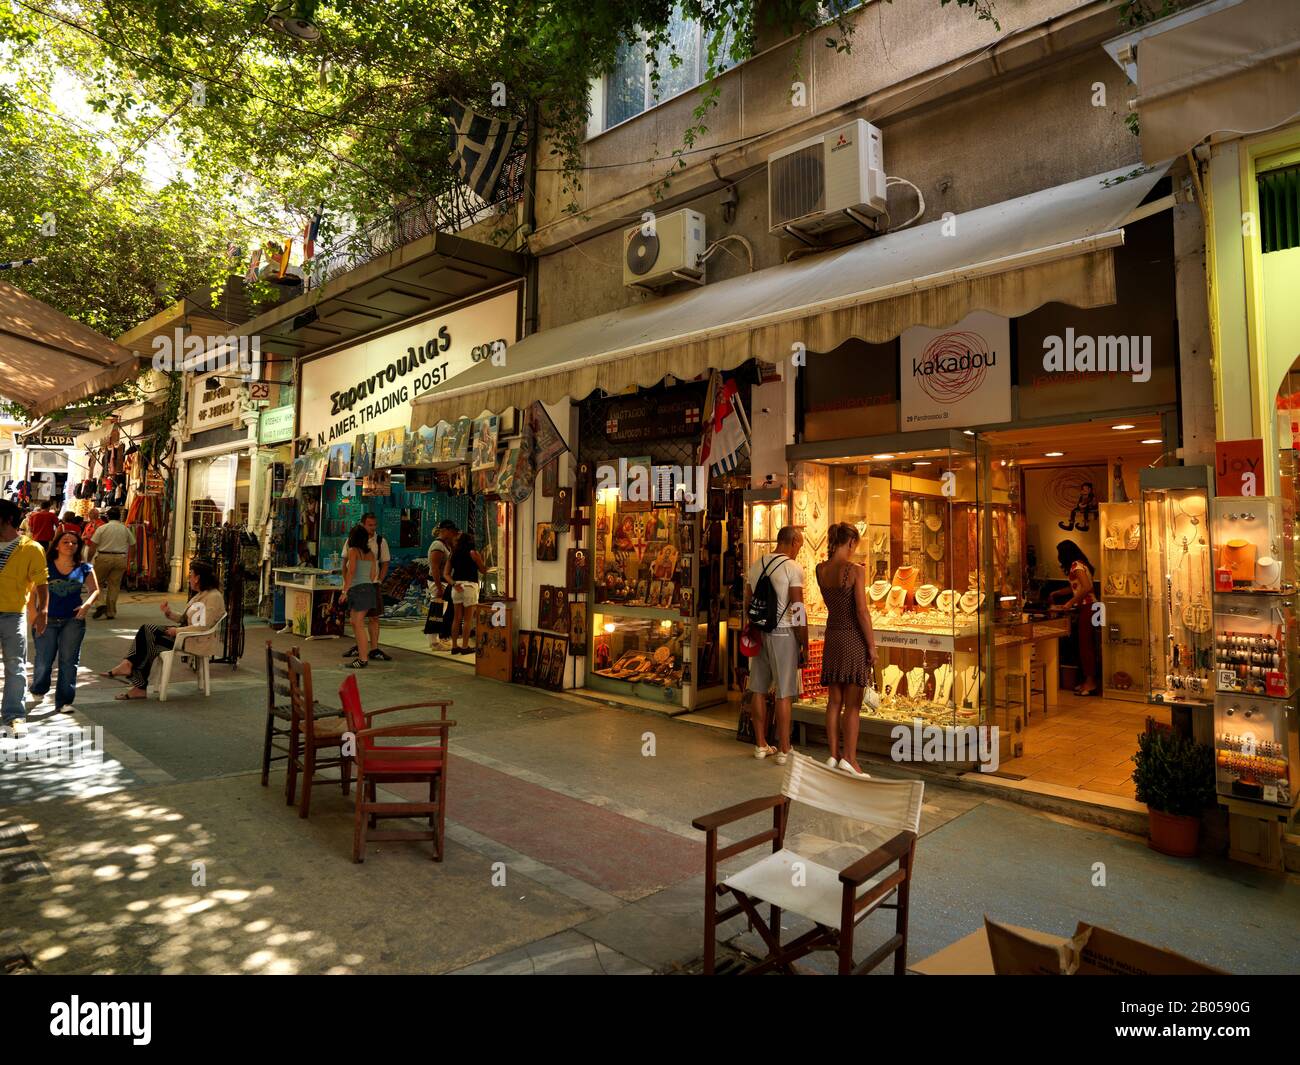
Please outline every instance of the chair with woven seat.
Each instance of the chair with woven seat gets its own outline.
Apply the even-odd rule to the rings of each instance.
[[[312,788],[320,771],[331,768],[338,768],[343,796],[349,794],[351,761],[343,749],[348,726],[344,716],[316,717],[311,665],[302,661],[295,648],[287,657],[291,714],[286,781],[286,803],[293,806],[298,775],[302,774],[302,794],[299,803],[299,817],[309,817]],[[337,753],[321,757],[320,752],[338,748]]]
[[[268,786],[272,763],[287,760],[289,753],[289,742],[292,730],[288,665],[289,654],[301,657],[299,648],[295,646],[288,653],[275,650],[269,639],[266,643],[267,681],[267,701],[261,776],[262,787]],[[342,718],[342,710],[317,703],[314,708],[315,718]]]
[[[434,843],[433,861],[442,862],[444,847],[447,752],[449,729],[457,723],[446,718],[449,699],[393,706],[364,712],[355,675],[349,675],[339,688],[340,700],[355,742],[356,785],[353,862],[364,862],[367,841],[430,840]],[[378,800],[376,787],[402,783],[428,783],[429,800]],[[383,713],[437,707],[439,719],[377,727],[373,726],[374,718]],[[428,818],[429,829],[374,831],[380,818]],[[437,744],[408,745],[400,741],[410,739],[435,739]],[[395,743],[378,743],[382,739],[399,741]]]
[[[887,781],[854,777],[795,753],[785,771],[781,794],[754,799],[694,820],[693,827],[706,833],[704,973],[714,973],[717,923],[744,914],[766,944],[769,954],[748,972],[755,974],[775,969],[793,973],[792,962],[816,950],[835,950],[840,975],[869,973],[893,953],[895,975],[905,974],[909,895],[924,786],[920,781]],[[890,839],[841,870],[824,866],[784,846],[790,804],[798,803],[849,822],[896,832]],[[853,957],[856,925],[877,909],[896,909],[895,934],[855,967]],[[771,828],[719,849],[718,829],[770,809],[774,815]],[[719,883],[718,864],[770,841],[773,852]],[[788,911],[812,920],[814,928],[783,945],[781,941],[781,911]],[[717,900],[730,892],[736,903],[719,913]],[[770,906],[769,922],[764,923],[757,908],[764,903]]]

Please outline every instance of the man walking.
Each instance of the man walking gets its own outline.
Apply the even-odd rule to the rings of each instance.
[[[30,596],[35,588],[35,607],[32,624],[36,636],[42,635],[46,629],[48,605],[48,569],[45,555],[37,543],[19,533],[17,526],[21,519],[21,509],[11,501],[0,499],[0,648],[4,670],[3,697],[0,707],[0,726],[17,738],[27,735],[26,710],[27,607]]]
[[[378,522],[375,513],[367,513],[362,516],[361,522],[369,537],[369,546],[379,564],[377,583],[381,589],[390,564],[390,554],[388,545],[384,537],[377,532]],[[368,655],[368,660],[392,661],[391,657],[378,648],[379,622],[383,607],[382,592],[376,597],[378,604],[367,612],[367,626],[371,649]],[[352,657],[357,655],[358,647],[354,644],[342,657]]]
[[[105,523],[96,530],[90,540],[88,548],[87,561],[92,561],[101,586],[104,590],[105,601],[93,611],[92,618],[116,618],[117,601],[121,583],[127,569],[127,554],[137,541],[131,529],[122,523],[120,508],[111,507],[107,510]]]
[[[29,536],[40,545],[43,550],[48,548],[53,539],[58,522],[57,514],[52,510],[52,503],[48,498],[40,502],[36,508],[29,513],[25,522]]]
[[[803,543],[803,534],[792,525],[779,529],[775,552],[764,555],[753,564],[747,574],[742,617],[747,617],[754,592],[764,578],[770,583],[775,600],[776,625],[772,630],[761,632],[761,648],[751,660],[748,688],[756,742],[755,757],[760,759],[774,754],[776,764],[785,765],[789,755],[793,699],[800,693],[802,668],[807,659],[808,639],[806,615],[803,600],[804,573],[795,562]],[[768,693],[775,694],[778,748],[773,748],[766,741],[766,710]]]

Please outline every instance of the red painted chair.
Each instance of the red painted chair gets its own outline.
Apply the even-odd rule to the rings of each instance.
[[[448,732],[457,722],[445,718],[450,700],[397,705],[367,712],[362,709],[356,677],[350,674],[339,688],[341,704],[355,743],[356,792],[353,861],[363,863],[368,839],[383,841],[402,840],[433,840],[435,861],[442,861],[444,848],[445,809]],[[377,801],[377,785],[429,783],[429,801]],[[438,720],[374,727],[373,719],[382,713],[435,707],[441,712]],[[374,831],[379,818],[428,817],[429,829]],[[402,741],[414,737],[438,739],[434,745],[408,745],[404,743],[378,743],[380,739],[392,738]]]

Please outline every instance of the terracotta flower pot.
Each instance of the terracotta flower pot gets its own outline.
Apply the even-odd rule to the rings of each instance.
[[[1172,815],[1148,806],[1149,820],[1149,847],[1161,853],[1176,857],[1195,857],[1198,853],[1200,819],[1194,816]]]

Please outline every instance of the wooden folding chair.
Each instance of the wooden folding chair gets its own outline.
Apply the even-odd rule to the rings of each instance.
[[[838,955],[838,973],[844,975],[868,973],[893,953],[895,975],[905,974],[909,894],[924,785],[918,781],[888,781],[856,778],[795,753],[786,769],[781,794],[750,800],[692,821],[695,828],[706,833],[704,973],[714,973],[717,924],[743,913],[768,947],[769,954],[746,974],[757,974],[776,968],[792,974],[792,962],[816,950],[834,950]],[[860,823],[899,831],[882,845],[838,872],[784,847],[790,803],[799,803]],[[853,960],[855,926],[877,908],[897,910],[896,933],[856,967]],[[769,809],[773,811],[772,828],[718,849],[718,829]],[[772,853],[718,883],[718,863],[771,841]],[[784,946],[781,942],[781,914],[784,909],[813,921],[815,927]],[[730,892],[736,903],[719,913],[716,900]],[[769,923],[764,923],[757,908],[764,903],[770,906]]]
[[[350,760],[342,750],[347,726],[344,716],[316,718],[310,664],[303,662],[295,648],[287,657],[291,716],[286,781],[286,803],[293,806],[298,774],[302,774],[303,782],[302,795],[299,804],[299,817],[309,817],[312,787],[318,773],[327,768],[338,767],[343,796],[348,796],[350,785]],[[319,752],[337,748],[339,752],[321,757]]]
[[[442,861],[444,848],[446,779],[448,732],[457,722],[445,718],[450,700],[404,704],[367,712],[362,709],[356,677],[350,674],[339,688],[340,700],[351,731],[355,736],[356,789],[353,861],[364,862],[367,841],[432,840],[434,844],[433,861]],[[377,785],[429,783],[429,801],[377,801]],[[373,727],[373,719],[379,715],[397,711],[437,707],[440,713],[438,720]],[[429,830],[402,830],[372,831],[380,818],[428,817]],[[402,745],[402,739],[437,737],[437,745]],[[381,738],[399,740],[394,744],[379,744]]]
[[[290,654],[300,657],[299,648],[295,646],[287,653],[274,650],[272,640],[266,641],[267,677],[267,702],[261,777],[262,786],[268,786],[271,764],[289,758],[292,714],[289,699],[288,659]],[[342,710],[317,703],[314,708],[315,719],[342,718]]]

